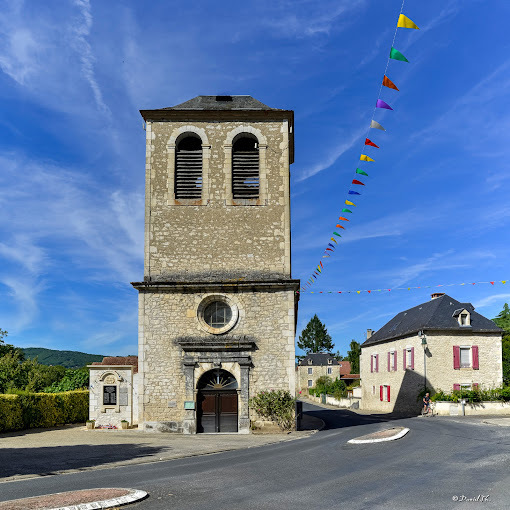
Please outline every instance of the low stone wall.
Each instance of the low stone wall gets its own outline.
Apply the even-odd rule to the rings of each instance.
[[[493,401],[489,402],[466,403],[463,411],[462,404],[448,401],[437,401],[435,404],[435,411],[438,415],[455,416],[499,415],[510,415],[510,402]]]
[[[337,399],[330,395],[326,395],[326,404],[333,405],[342,408],[346,408],[359,409],[361,398],[357,397],[354,397]],[[322,403],[321,397],[314,396],[309,394],[309,399],[318,403]]]

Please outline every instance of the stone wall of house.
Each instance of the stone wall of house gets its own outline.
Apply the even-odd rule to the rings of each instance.
[[[297,387],[297,392],[302,391],[306,391],[310,387],[316,387],[316,382],[319,377],[325,376],[330,378],[333,382],[336,378],[340,378],[340,365],[326,365],[322,366],[312,365],[297,365],[297,375],[296,379]],[[312,385],[309,387],[308,381],[312,380]],[[312,374],[308,373],[309,369],[312,369]],[[328,369],[331,369],[331,374],[328,373]]]
[[[289,128],[288,121],[267,121],[250,122],[234,121],[208,122],[146,122],[146,156],[145,277],[154,280],[189,281],[198,280],[290,278],[290,249]],[[174,200],[174,172],[176,143],[181,135],[188,132],[195,133],[202,139],[203,155],[203,188],[201,201]],[[260,170],[260,199],[233,200],[231,174],[232,142],[236,135],[246,132],[256,136],[259,142]]]
[[[410,412],[419,411],[420,403],[416,397],[424,387],[426,377],[426,386],[434,391],[442,390],[446,392],[453,391],[453,384],[478,384],[480,388],[493,388],[502,386],[502,361],[501,336],[490,333],[453,332],[426,332],[427,348],[424,355],[421,339],[416,335],[363,347],[360,364],[362,387],[362,409],[383,412]],[[479,346],[479,369],[467,368],[453,369],[453,346],[474,346]],[[414,370],[403,366],[403,351],[408,347],[414,347]],[[397,369],[388,371],[388,352],[393,349],[397,352]],[[390,386],[390,401],[380,401],[380,385]],[[374,353],[379,355],[379,372],[371,372],[371,357]]]
[[[96,427],[101,426],[113,425],[119,428],[122,420],[126,420],[131,425],[137,422],[137,409],[138,401],[137,374],[135,374],[132,365],[125,366],[92,365],[88,367],[90,371],[89,397],[89,420],[96,420]],[[103,398],[104,390],[104,386],[115,387],[116,400],[115,404],[105,404]]]
[[[255,291],[244,288],[237,288],[237,292],[223,293],[238,307],[239,315],[236,325],[227,334],[215,335],[208,333],[198,316],[199,304],[212,294],[205,292],[142,291],[139,295],[139,373],[140,379],[139,420],[145,430],[159,430],[179,432],[194,432],[192,424],[196,418],[195,411],[184,410],[184,402],[196,399],[196,387],[199,377],[208,370],[215,368],[214,361],[223,360],[221,368],[231,372],[240,384],[241,368],[237,359],[251,357],[249,375],[248,398],[262,390],[277,389],[289,390],[293,395],[295,390],[294,349],[295,323],[294,307],[295,296],[293,291],[263,290]],[[205,352],[199,349],[184,352],[179,343],[183,338],[198,343],[212,341],[223,343],[222,352]],[[235,348],[239,339],[255,342],[255,349],[240,352]],[[195,360],[191,387],[185,373],[185,360]],[[248,410],[239,408],[239,415],[247,415]]]

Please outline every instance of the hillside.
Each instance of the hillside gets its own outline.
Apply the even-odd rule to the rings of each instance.
[[[54,350],[45,348],[23,348],[24,355],[28,359],[33,359],[37,357],[39,363],[45,365],[61,365],[67,368],[79,368],[96,361],[102,361],[104,355],[95,354],[91,354],[75,351]]]

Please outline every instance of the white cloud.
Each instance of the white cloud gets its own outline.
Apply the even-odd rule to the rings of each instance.
[[[482,308],[491,306],[498,302],[502,303],[510,300],[510,293],[503,293],[501,294],[495,294],[484,298],[474,304],[475,308]]]

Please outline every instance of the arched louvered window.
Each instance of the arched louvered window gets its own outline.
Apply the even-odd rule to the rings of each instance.
[[[253,135],[247,134],[242,134],[238,139],[234,141],[232,149],[232,193],[234,199],[248,199],[259,198],[260,181],[259,174],[259,154],[258,141]]]
[[[201,139],[196,136],[190,135],[185,135],[177,144],[176,150],[175,173],[175,186],[174,190],[176,199],[201,199],[203,178],[202,175],[202,146]]]

